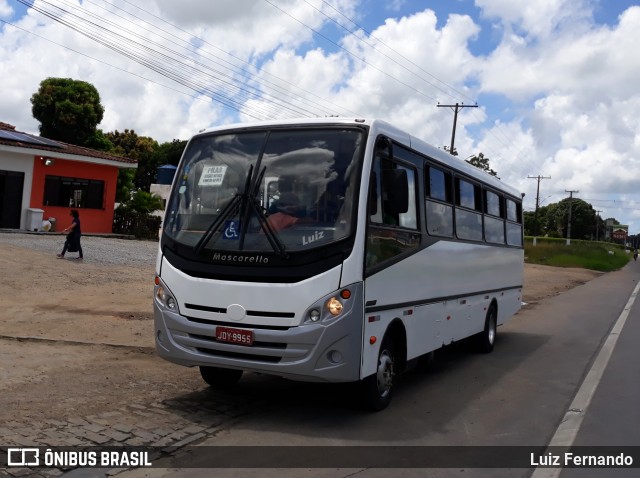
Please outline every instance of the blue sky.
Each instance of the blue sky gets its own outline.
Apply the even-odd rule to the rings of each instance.
[[[6,73],[4,94],[0,101],[0,120],[16,125],[19,130],[37,132],[37,123],[31,116],[29,99],[43,79],[53,76],[80,79],[95,84],[107,112],[100,126],[105,131],[128,128],[161,141],[184,139],[202,128],[237,120],[331,114],[381,117],[441,148],[450,142],[453,114],[435,103],[479,103],[460,112],[455,144],[461,158],[483,152],[503,180],[525,192],[525,208],[534,208],[536,184],[528,176],[552,176],[540,185],[545,205],[566,198],[565,190],[576,190],[606,216],[631,225],[631,232],[640,232],[640,116],[640,55],[633,54],[640,43],[640,8],[636,2],[585,0],[439,0],[435,1],[315,0],[184,0],[151,0],[139,3],[121,0],[48,0],[68,10],[62,21],[94,14],[111,30],[117,25],[127,29],[118,46],[141,57],[138,63],[34,11],[29,11],[17,0],[0,0],[0,68]],[[143,54],[128,39],[138,32],[150,37],[146,44],[157,52]],[[367,31],[355,37],[330,20],[346,23],[349,18]],[[162,47],[176,50],[175,57],[156,64],[155,71],[141,64],[159,59]]]

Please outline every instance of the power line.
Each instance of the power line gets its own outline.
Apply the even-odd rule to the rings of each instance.
[[[189,39],[194,38],[206,45],[239,62],[253,68],[254,65],[233,54],[224,50],[202,38],[198,37],[194,34],[150,12],[127,0],[121,0],[125,3],[173,28],[189,35]],[[313,97],[335,107],[332,111],[334,112],[339,110],[345,112],[353,114],[355,116],[359,116],[359,114],[349,110],[307,90],[302,89],[295,84],[268,72],[260,68],[255,69],[263,75],[262,80],[271,85],[278,87],[275,83],[269,80],[265,80],[264,75],[277,80],[297,91]],[[115,8],[123,11],[137,19],[142,21],[146,21],[137,16],[118,7],[105,0],[104,1]],[[241,68],[222,58],[212,55],[235,68]],[[252,73],[242,68],[241,70],[246,73],[247,77],[252,77]],[[171,35],[176,36],[164,30],[162,30]],[[311,102],[315,104],[320,104],[315,102]]]
[[[297,102],[307,106],[297,106],[290,100],[291,92],[285,93],[286,98],[272,92],[265,96],[254,87],[238,81],[231,76],[229,69],[222,70],[214,69],[198,60],[190,59],[190,50],[186,56],[175,48],[181,48],[171,39],[164,37],[154,30],[138,26],[137,30],[141,29],[170,42],[168,46],[160,43],[127,28],[76,6],[70,5],[70,9],[65,9],[44,0],[36,5],[31,5],[25,0],[17,0],[42,14],[63,25],[159,74],[193,90],[200,94],[204,94],[232,109],[257,119],[281,116],[283,112],[289,112],[296,116],[326,116],[336,110],[328,109],[319,112],[317,108],[307,109],[309,105],[296,96]],[[263,104],[253,106],[250,112],[246,110],[246,102],[259,99]],[[250,80],[249,74],[245,71],[245,79]],[[83,17],[75,13],[82,10]]]
[[[263,0],[284,14],[302,25],[317,35],[344,51],[357,60],[371,68],[394,80],[400,84],[414,91],[420,95],[432,100],[437,100],[435,98],[392,75],[366,61],[365,59],[361,58],[343,46],[335,42],[314,28],[307,25],[303,22],[269,0]]]
[[[325,13],[320,9],[313,5],[308,0],[304,0],[307,4],[334,23],[338,26],[352,35],[360,41],[396,64],[419,79],[425,82],[448,96],[456,98],[451,92],[452,91],[461,97],[465,97],[473,101],[473,99],[464,93],[456,89],[452,86],[441,80],[417,64],[388,45],[382,40],[337,9],[337,8],[326,1],[322,0],[322,3],[362,31],[370,38],[374,39],[390,51],[433,79],[447,88],[451,91],[446,91],[441,87],[429,81],[403,65],[393,58],[381,51],[374,45],[366,41],[362,38],[353,30],[347,28],[339,22]]]

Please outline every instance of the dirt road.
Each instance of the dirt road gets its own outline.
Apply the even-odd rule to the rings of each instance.
[[[37,421],[61,419],[72,410],[74,414],[84,416],[120,407],[127,403],[157,400],[206,389],[197,370],[178,367],[155,357],[153,350],[152,295],[154,271],[154,262],[142,267],[107,265],[56,259],[53,254],[13,245],[0,243],[0,258],[2,282],[0,289],[0,407],[0,423],[6,423],[19,417]],[[537,302],[592,279],[600,273],[578,269],[562,269],[526,265],[524,300],[534,307]]]

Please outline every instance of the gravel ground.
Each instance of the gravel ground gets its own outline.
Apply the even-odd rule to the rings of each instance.
[[[144,241],[92,236],[83,236],[81,240],[85,262],[100,264],[134,266],[151,265],[155,264],[158,246],[158,241]],[[37,234],[6,232],[0,232],[0,242],[39,251],[48,252],[54,255],[61,252],[65,238],[63,234],[50,233],[46,234]],[[75,257],[77,253],[67,253],[68,257]]]

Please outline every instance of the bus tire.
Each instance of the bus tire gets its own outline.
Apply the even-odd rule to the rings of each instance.
[[[376,373],[362,380],[361,387],[363,403],[366,409],[373,411],[379,411],[385,409],[390,403],[393,393],[393,389],[398,367],[398,359],[394,340],[390,336],[386,336],[382,342],[378,358]]]
[[[484,330],[476,336],[476,344],[477,348],[480,353],[490,353],[493,351],[497,334],[497,310],[494,304],[491,304],[487,312],[485,323]]]
[[[236,384],[240,379],[243,373],[242,370],[205,366],[199,366],[200,373],[204,381],[210,386],[214,388],[228,388]]]

